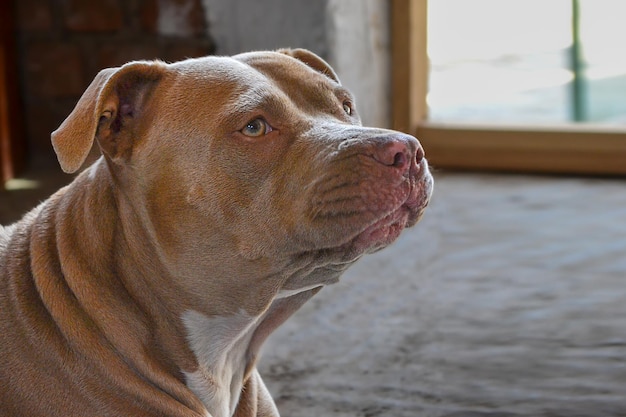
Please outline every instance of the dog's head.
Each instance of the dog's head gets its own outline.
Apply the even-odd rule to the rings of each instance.
[[[416,223],[430,199],[432,180],[422,148],[414,137],[394,131],[362,127],[353,96],[341,83],[331,67],[315,54],[301,49],[250,53],[229,57],[208,57],[167,64],[160,62],[133,62],[119,68],[103,70],[88,88],[69,117],[51,137],[63,170],[74,173],[83,164],[95,138],[104,156],[97,169],[108,168],[114,181],[124,185],[126,200],[149,219],[150,227],[169,253],[194,252],[194,260],[209,246],[248,260],[294,256],[306,253],[322,253],[341,262],[350,262],[362,254],[382,248],[396,239],[403,229]]]

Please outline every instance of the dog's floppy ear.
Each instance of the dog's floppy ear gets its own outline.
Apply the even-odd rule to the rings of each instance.
[[[81,97],[74,109],[57,130],[52,133],[52,143],[62,169],[68,173],[74,173],[81,167],[88,155],[96,137],[103,152],[113,158],[122,154],[132,146],[132,133],[127,129],[132,122],[141,115],[141,108],[153,86],[162,76],[166,67],[162,62],[135,61],[118,68],[104,69],[97,75]]]
[[[328,63],[320,57],[307,49],[298,48],[296,49],[279,49],[278,52],[288,55],[302,62],[340,84],[339,77]]]

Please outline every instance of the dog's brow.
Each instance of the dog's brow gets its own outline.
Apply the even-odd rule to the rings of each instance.
[[[354,97],[351,92],[342,86],[338,86],[334,88],[334,92],[335,96],[341,100],[350,99],[348,100],[354,101]]]
[[[247,115],[252,117],[256,117],[255,112],[260,112],[273,115],[282,115],[288,111],[285,105],[280,99],[263,92],[252,90],[241,94],[237,96],[234,102],[230,107],[229,111],[225,116],[226,122],[230,125],[241,123],[241,118]]]

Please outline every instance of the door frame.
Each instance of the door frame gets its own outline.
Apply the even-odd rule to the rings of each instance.
[[[19,81],[17,65],[14,1],[1,1],[0,6],[0,188],[8,180],[14,177],[24,168],[26,152],[26,142],[22,123],[21,110],[21,102],[19,94]]]

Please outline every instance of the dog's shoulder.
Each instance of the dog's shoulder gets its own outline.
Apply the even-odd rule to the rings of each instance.
[[[8,231],[4,226],[0,225],[0,251],[2,250],[1,248],[5,245],[7,240],[8,240],[8,236],[10,235],[9,229]]]
[[[35,223],[38,216],[43,207],[46,205],[47,201],[43,201],[43,202],[26,214],[18,221],[12,224],[4,226],[0,225],[0,255],[2,255],[7,249],[12,239],[16,234],[20,234],[20,230],[27,233],[33,223]]]
[[[16,227],[15,223],[14,225],[4,226],[0,225],[0,254],[4,253],[5,251],[11,236],[12,236]]]
[[[0,281],[3,277],[2,276],[3,272],[2,271],[10,240],[13,234],[15,229],[15,225],[5,226],[0,225]]]

